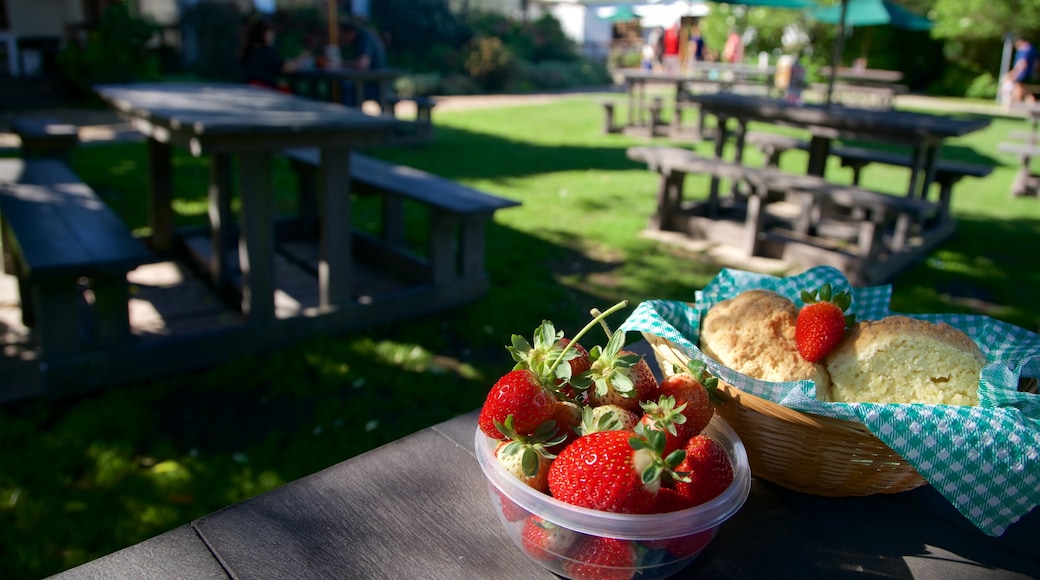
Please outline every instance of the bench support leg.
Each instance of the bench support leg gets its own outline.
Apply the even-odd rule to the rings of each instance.
[[[671,229],[673,224],[673,218],[680,208],[683,196],[683,189],[685,173],[673,170],[661,173],[657,198],[657,212],[651,216],[648,225],[649,230],[664,231]]]
[[[129,301],[130,297],[126,274],[114,274],[105,276],[96,276],[92,281],[94,301],[93,309],[94,317],[95,340],[98,347],[105,348],[127,344],[130,340]]]
[[[271,192],[271,157],[268,152],[242,153],[239,162],[239,181],[241,189],[241,227],[239,247],[239,259],[242,276],[242,311],[253,321],[264,321],[274,317],[274,259],[273,202]]]
[[[216,154],[211,157],[210,166],[210,177],[208,195],[208,208],[211,236],[210,274],[215,286],[222,291],[227,289],[230,284],[230,268],[228,262],[228,253],[234,246],[231,211],[232,162],[227,154]]]
[[[36,280],[25,285],[31,298],[28,303],[33,312],[34,328],[40,347],[42,359],[73,354],[83,351],[84,345],[84,326],[81,322],[81,307],[82,297],[78,287],[78,276],[51,276],[44,280]],[[26,303],[23,299],[23,310],[27,308]]]
[[[333,308],[350,303],[353,284],[352,269],[353,253],[352,248],[353,236],[350,200],[350,148],[337,147],[321,149],[321,162],[322,172],[320,196],[321,212],[324,221],[321,229],[319,273],[319,288],[320,304],[322,308]]]
[[[460,223],[457,217],[435,210],[431,210],[427,245],[432,281],[436,285],[450,284],[458,278],[457,252]]]
[[[152,230],[151,240],[153,249],[159,252],[166,252],[172,247],[173,237],[173,216],[172,201],[173,197],[172,162],[172,152],[169,144],[150,139],[148,143],[148,165],[150,169],[149,182],[149,220]]]

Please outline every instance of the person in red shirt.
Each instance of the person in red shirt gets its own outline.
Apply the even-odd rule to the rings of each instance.
[[[676,21],[672,26],[665,30],[663,37],[663,47],[662,64],[666,72],[674,73],[678,70],[678,66],[680,47],[680,22]]]

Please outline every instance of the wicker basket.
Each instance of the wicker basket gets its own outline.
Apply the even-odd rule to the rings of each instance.
[[[716,405],[716,411],[740,436],[747,450],[753,475],[799,492],[832,497],[857,496],[908,491],[928,483],[901,456],[878,439],[863,424],[800,412],[744,392],[737,388],[720,381],[718,391],[722,402]],[[684,368],[689,359],[667,339],[643,333],[653,350],[664,376],[673,375],[675,364]]]

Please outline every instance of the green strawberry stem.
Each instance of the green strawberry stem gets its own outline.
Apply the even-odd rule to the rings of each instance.
[[[606,336],[608,340],[612,338],[613,333],[603,318],[599,318],[599,322],[603,328]],[[598,317],[602,314],[597,308],[593,308],[590,312],[591,316]]]
[[[597,324],[603,320],[608,316],[621,309],[627,307],[629,301],[623,300],[604,312],[598,314],[568,342],[567,346],[562,350],[558,356],[552,363],[549,368],[550,373],[555,371],[556,368],[563,359],[567,352],[576,343]],[[599,311],[594,309],[594,313]],[[610,338],[609,332],[607,337]]]

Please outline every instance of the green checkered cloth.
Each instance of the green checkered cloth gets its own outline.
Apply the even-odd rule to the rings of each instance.
[[[979,407],[916,404],[824,403],[816,399],[813,381],[773,383],[754,379],[724,367],[697,348],[700,317],[713,305],[752,288],[772,289],[801,306],[800,292],[829,282],[836,292],[848,290],[854,299],[851,310],[859,320],[879,319],[894,313],[889,310],[891,286],[853,288],[839,270],[829,267],[817,267],[798,275],[785,278],[734,270],[723,270],[702,290],[696,293],[694,306],[678,301],[651,301],[640,303],[619,329],[642,332],[668,339],[689,357],[703,360],[715,376],[745,391],[799,411],[859,422],[904,458],[975,526],[989,535],[1001,536],[1008,527],[1040,503],[1040,395],[1018,391],[1019,377],[1040,377],[1040,335],[984,316],[955,314],[905,315],[932,322],[944,322],[967,333],[979,346],[989,361],[980,374]]]

